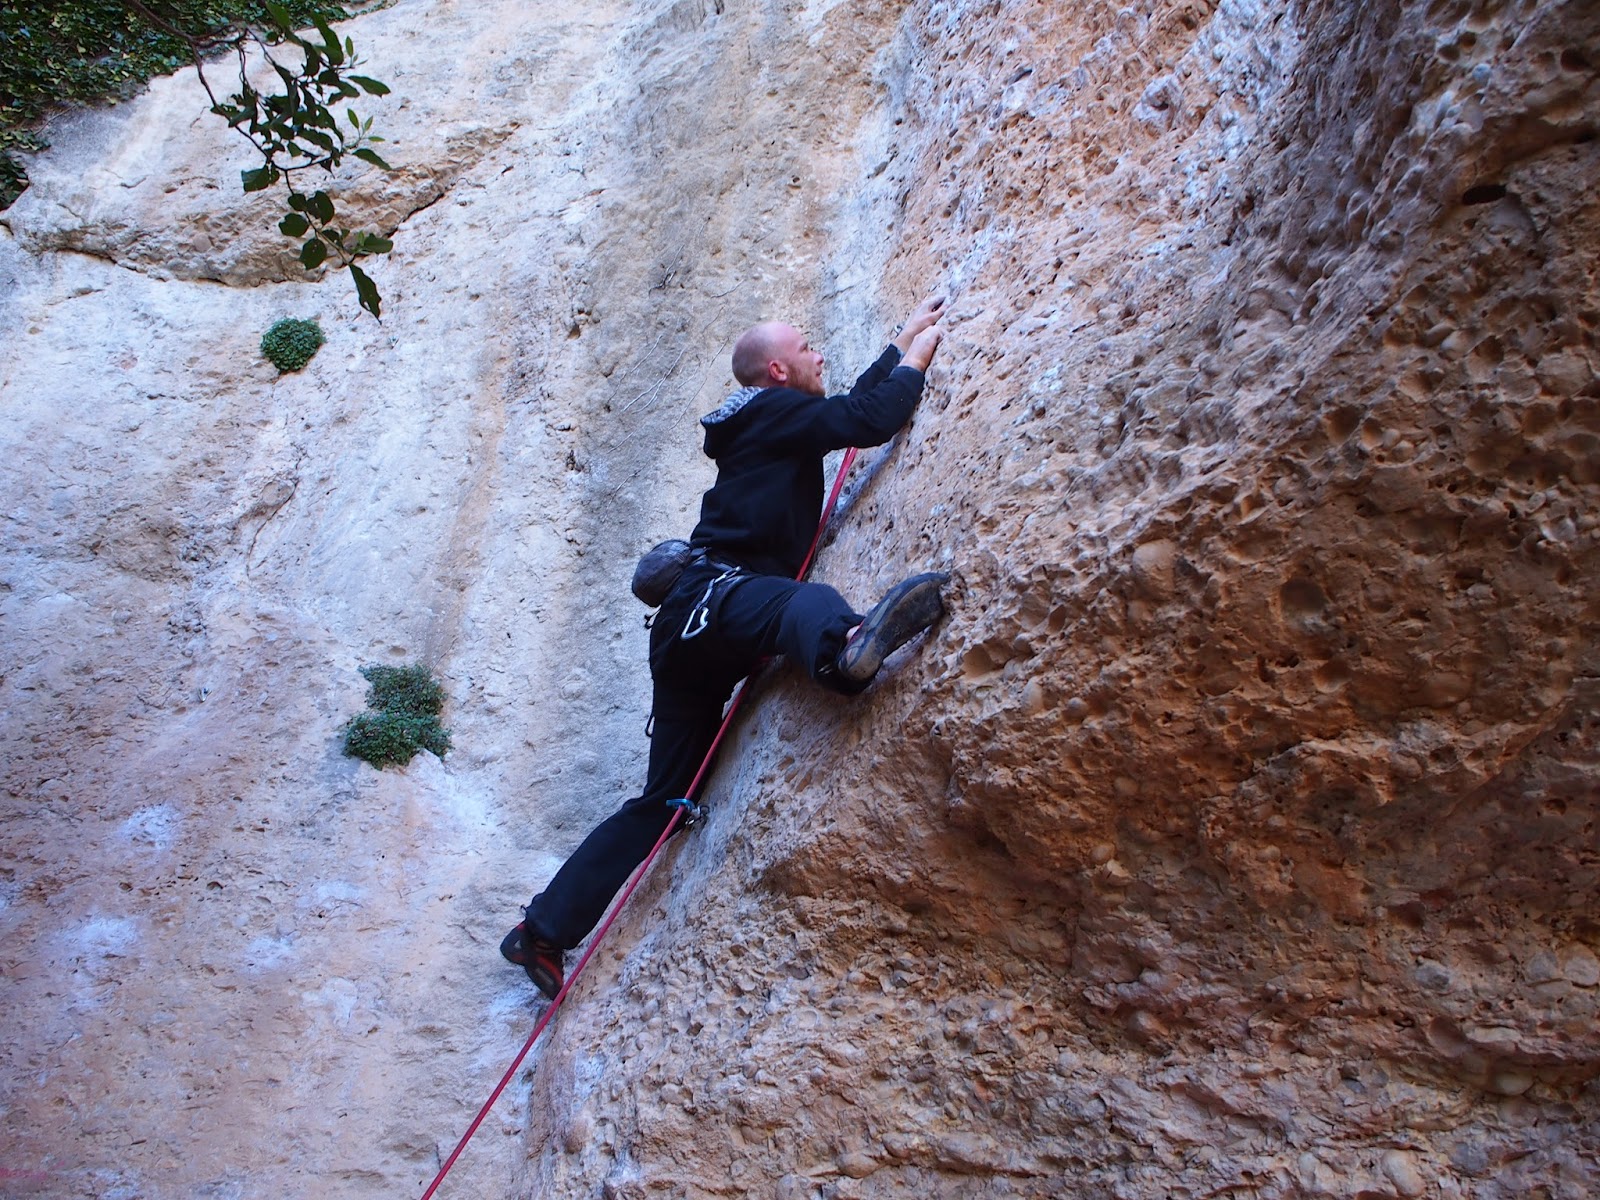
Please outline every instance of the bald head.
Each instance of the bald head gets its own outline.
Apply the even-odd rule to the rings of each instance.
[[[784,322],[770,321],[756,325],[745,331],[735,343],[732,359],[733,376],[741,385],[758,387],[785,386],[816,395],[825,394],[822,384],[823,354],[810,348],[802,332]]]
[[[746,330],[738,339],[733,350],[732,363],[733,375],[738,382],[746,386],[766,386],[771,382],[768,377],[768,366],[776,346],[778,332],[790,328],[781,322],[771,321],[758,324]]]

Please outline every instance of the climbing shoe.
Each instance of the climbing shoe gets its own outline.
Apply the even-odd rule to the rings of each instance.
[[[559,948],[537,937],[525,940],[525,923],[520,923],[501,940],[500,952],[507,961],[522,967],[529,978],[548,999],[555,1000],[562,989],[564,977],[564,954]]]
[[[891,653],[934,623],[945,612],[939,588],[949,579],[949,574],[934,572],[913,576],[896,585],[873,607],[836,659],[833,674],[846,691],[859,691],[865,688]]]

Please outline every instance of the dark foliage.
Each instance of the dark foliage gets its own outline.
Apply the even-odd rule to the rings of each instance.
[[[287,191],[286,210],[277,224],[282,233],[301,242],[298,258],[308,272],[328,262],[349,269],[361,308],[380,316],[382,300],[372,279],[357,265],[359,259],[388,252],[393,245],[386,237],[337,225],[334,199],[324,190],[305,190],[300,183],[306,171],[332,172],[348,156],[389,170],[373,146],[384,140],[347,103],[389,93],[385,83],[354,71],[360,64],[350,39],[339,39],[328,23],[350,15],[342,6],[317,0],[0,0],[0,209],[9,206],[27,185],[26,171],[15,153],[45,148],[37,131],[44,115],[55,105],[112,101],[130,94],[153,76],[194,62],[213,111],[256,148],[263,161],[241,175],[244,192],[262,191],[282,182]],[[222,98],[213,91],[207,72],[224,53],[237,60],[238,91]],[[275,90],[259,91],[248,76],[253,53],[260,53],[276,77]],[[291,47],[285,58],[274,57],[274,47]]]

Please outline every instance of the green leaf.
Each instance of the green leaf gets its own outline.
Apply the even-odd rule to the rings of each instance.
[[[391,90],[387,85],[380,81],[366,76],[352,74],[348,78],[357,84],[364,90],[370,94],[379,96],[389,94]]]
[[[288,199],[288,203],[290,208],[298,212],[304,212],[308,210],[309,206],[309,202],[305,196],[297,192],[291,192]]]
[[[393,244],[391,240],[380,236],[362,232],[357,235],[355,249],[356,254],[384,254],[391,251]]]
[[[373,281],[358,267],[353,263],[348,266],[357,289],[360,307],[372,313],[375,318],[381,319],[381,298]]]
[[[305,234],[311,225],[305,216],[295,211],[284,216],[279,225],[280,231],[285,235],[291,237],[299,237]]]
[[[353,151],[354,156],[362,160],[377,166],[385,170],[394,170],[387,162],[375,152],[368,148],[362,147]]]
[[[359,118],[353,109],[346,109],[347,117],[350,124],[359,132],[361,128],[361,123]]]
[[[325,191],[318,190],[309,199],[309,211],[319,222],[325,224],[333,220],[335,211],[333,202]]]
[[[278,171],[270,165],[248,170],[241,171],[243,190],[247,193],[264,190],[274,184],[278,177]]]
[[[263,6],[271,18],[280,28],[284,33],[293,33],[293,23],[286,9],[272,0],[263,0]]]
[[[322,241],[317,238],[310,238],[303,245],[298,259],[307,270],[313,269],[321,264],[327,258],[327,250]]]
[[[318,14],[313,14],[313,21],[323,39],[328,60],[336,66],[344,62],[344,51],[338,38],[322,16]]]

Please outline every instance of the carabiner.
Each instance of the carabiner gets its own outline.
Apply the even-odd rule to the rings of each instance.
[[[709,610],[714,591],[718,584],[737,577],[742,573],[738,568],[732,568],[724,571],[709,582],[700,600],[689,615],[681,635],[682,640],[690,640],[703,632],[709,625]]]
[[[684,810],[684,818],[683,825],[685,829],[691,828],[697,824],[704,818],[706,811],[705,807],[688,798],[678,798],[666,801],[668,808],[680,808]]]

